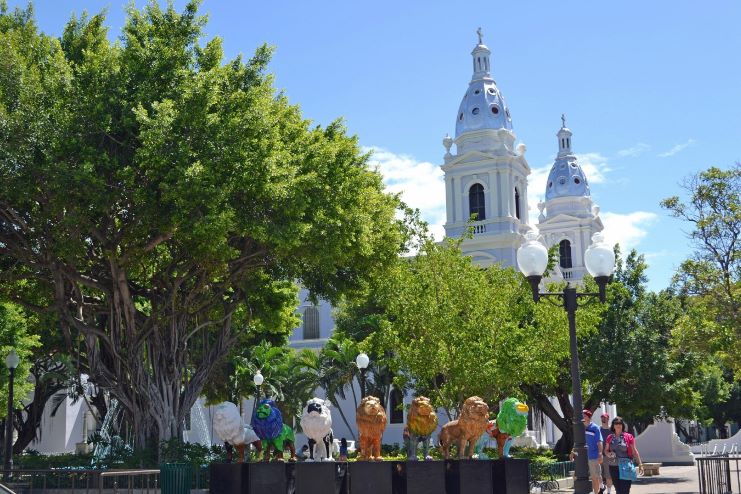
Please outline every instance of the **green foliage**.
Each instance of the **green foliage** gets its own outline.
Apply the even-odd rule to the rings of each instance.
[[[632,250],[624,260],[618,250],[616,271],[608,288],[607,307],[598,331],[580,341],[580,354],[584,379],[591,392],[586,396],[585,403],[587,407],[597,406],[601,400],[616,403],[620,414],[632,425],[644,427],[652,422],[654,417],[660,414],[663,405],[666,412],[673,415],[697,406],[691,382],[695,361],[692,355],[673,355],[670,343],[671,333],[681,313],[680,301],[666,290],[657,294],[646,291],[646,264],[643,256]]]
[[[5,364],[5,358],[14,348],[20,359],[14,375],[14,395],[13,406],[15,410],[21,409],[34,389],[34,384],[28,378],[34,360],[34,356],[40,344],[38,335],[32,334],[31,329],[37,319],[33,314],[28,314],[15,304],[7,303],[0,303],[0,418],[7,417],[9,371]]]
[[[260,391],[261,398],[268,396],[276,401],[285,422],[292,424],[292,419],[299,418],[306,401],[312,397],[319,381],[317,368],[318,364],[317,354],[309,350],[297,351],[285,345],[274,346],[267,342],[262,342],[244,351],[234,359],[233,373],[230,377],[234,396],[233,400],[238,403],[240,398],[254,396],[258,393],[252,379],[259,369],[265,379]]]
[[[32,470],[41,469],[74,468],[90,468],[92,463],[92,454],[79,454],[69,453],[50,455],[44,455],[35,450],[29,449],[22,454],[14,456],[14,464],[15,468]]]
[[[726,171],[713,167],[687,178],[681,186],[688,197],[683,201],[677,196],[665,199],[660,203],[672,216],[688,223],[690,228],[688,235],[695,249],[691,258],[681,264],[674,279],[674,287],[684,299],[685,312],[676,329],[674,336],[679,347],[694,349],[719,359],[729,368],[741,376],[741,250],[738,245],[741,232],[741,164],[737,163]]]
[[[365,340],[361,346],[385,358],[389,368],[398,373],[395,382],[401,386],[412,385],[416,393],[429,396],[435,406],[455,411],[468,396],[480,395],[493,404],[508,395],[520,395],[519,385],[524,381],[553,381],[563,359],[568,355],[568,334],[565,314],[560,308],[532,302],[530,288],[518,272],[496,266],[481,270],[462,254],[458,241],[448,240],[440,244],[422,238],[419,255],[403,259],[381,279],[376,279],[364,298],[350,301],[342,306],[338,318],[340,329]],[[581,331],[588,334],[596,322],[593,312],[584,311]]]
[[[545,447],[539,447],[535,448],[529,447],[520,447],[514,446],[510,448],[510,452],[513,457],[530,459],[534,462],[536,458],[543,458],[544,460],[557,460],[552,449]]]
[[[222,445],[213,445],[209,447],[198,443],[193,443],[185,442],[176,438],[174,438],[162,443],[160,447],[160,463],[189,463],[197,467],[206,466],[212,463],[222,463],[226,462],[226,451]]]
[[[321,128],[302,118],[299,109],[274,89],[267,67],[272,49],[260,46],[251,58],[224,61],[221,39],[200,43],[206,19],[197,14],[198,1],[189,1],[181,12],[153,1],[140,11],[131,4],[119,42],[110,42],[103,14],[70,19],[60,40],[37,31],[31,10],[0,13],[0,240],[0,294],[43,313],[53,311],[67,350],[100,388],[110,390],[124,406],[138,448],[179,434],[184,417],[214,370],[239,341],[278,340],[296,326],[294,281],[330,301],[363,288],[368,277],[394,262],[405,241],[405,221],[394,218],[399,200],[384,192],[381,175],[367,167],[367,158],[339,120]]]
[[[119,447],[114,447],[110,454],[94,463],[92,454],[76,454],[70,453],[45,455],[33,450],[28,450],[14,458],[16,468],[29,469],[95,469],[158,467],[157,451],[148,450],[134,452],[131,448],[123,446],[122,442],[118,441]],[[175,439],[171,439],[162,443],[160,447],[160,463],[189,463],[196,467],[205,467],[214,462],[221,463],[226,462],[226,452],[222,445],[214,445],[210,447],[197,443],[190,443]]]

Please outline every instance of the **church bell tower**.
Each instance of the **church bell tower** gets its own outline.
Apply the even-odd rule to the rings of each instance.
[[[531,173],[525,157],[525,147],[522,143],[515,147],[516,136],[513,131],[510,111],[491,73],[491,51],[483,42],[481,28],[478,29],[478,43],[472,51],[473,74],[456,115],[455,138],[447,136],[442,140],[446,151],[442,168],[445,178],[447,215],[445,226],[446,237],[459,237],[464,235],[470,223],[474,238],[465,240],[462,246],[464,254],[471,256],[476,263],[483,267],[496,263],[516,267],[516,251],[521,243],[521,234],[528,230],[527,176]]]

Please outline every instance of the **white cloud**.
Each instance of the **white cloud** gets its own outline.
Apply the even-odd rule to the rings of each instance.
[[[364,147],[363,152],[373,152],[370,163],[378,168],[389,192],[401,193],[403,199],[409,206],[420,209],[423,218],[429,223],[431,231],[438,240],[444,237],[444,225],[446,218],[444,174],[438,165],[429,162],[419,161],[408,155],[394,153],[379,147]],[[599,213],[605,226],[604,233],[609,244],[619,243],[624,252],[637,246],[648,233],[648,229],[657,219],[657,215],[651,212],[638,211],[626,214],[607,212]],[[528,179],[528,190],[531,225],[537,225],[537,203],[544,199],[546,183],[551,165],[533,169]],[[599,153],[589,153],[581,155],[577,155],[579,162],[591,183],[603,183],[607,180],[606,176],[611,169],[607,159]]]
[[[624,214],[609,212],[601,212],[600,216],[605,227],[604,232],[607,241],[611,246],[619,242],[622,252],[626,252],[638,246],[643,238],[648,234],[648,229],[658,218],[655,213],[643,211],[638,211]]]
[[[650,145],[643,143],[639,143],[629,148],[623,149],[617,152],[617,156],[622,157],[636,157],[651,149]]]
[[[665,152],[658,155],[660,157],[669,157],[674,155],[680,152],[686,148],[692,145],[696,142],[694,139],[689,139],[685,142],[674,146],[671,149]]]
[[[438,165],[427,162],[419,161],[408,155],[394,153],[383,148],[370,146],[362,148],[364,152],[371,152],[370,165],[378,167],[388,191],[395,193],[401,193],[402,200],[411,207],[419,209],[423,219],[429,223],[430,231],[437,240],[444,238],[444,230],[443,226],[446,220],[446,215],[444,174]]]

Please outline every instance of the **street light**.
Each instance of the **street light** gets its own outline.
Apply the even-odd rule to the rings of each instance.
[[[15,370],[19,363],[20,359],[15,350],[11,349],[10,353],[6,357],[5,362],[9,372],[9,383],[8,402],[5,433],[5,453],[4,476],[5,481],[9,480],[11,471],[13,466],[12,453],[13,414],[13,404],[14,378]]]
[[[357,355],[355,363],[360,371],[360,383],[361,399],[365,397],[365,374],[370,361],[369,356],[363,352]]]
[[[262,375],[260,369],[259,371],[258,369],[253,378],[253,383],[255,384],[256,388],[256,398],[255,403],[257,404],[259,402],[260,396],[261,385],[263,384],[264,380],[264,376]]]
[[[538,233],[531,231],[525,235],[527,241],[517,250],[517,261],[520,269],[530,283],[534,301],[538,302],[541,297],[560,299],[567,313],[569,324],[573,405],[574,412],[573,419],[574,448],[576,455],[574,494],[586,494],[591,492],[592,488],[588,473],[588,466],[585,439],[585,428],[582,415],[583,405],[577,345],[575,312],[579,306],[578,298],[591,299],[598,298],[601,302],[605,302],[605,290],[607,282],[614,269],[615,259],[614,252],[604,240],[602,233],[595,233],[592,237],[592,243],[585,253],[585,263],[587,270],[594,278],[599,287],[599,293],[577,293],[576,288],[568,284],[561,293],[539,292],[539,285],[548,262],[548,251],[538,240]]]

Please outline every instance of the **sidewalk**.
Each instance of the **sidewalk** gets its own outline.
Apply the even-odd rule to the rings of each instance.
[[[641,477],[632,485],[631,494],[695,494],[699,493],[698,473],[696,466],[662,466],[660,469],[661,474],[657,476],[645,477]],[[573,489],[564,489],[554,492],[565,493],[573,493]],[[616,492],[613,487],[613,494]]]

